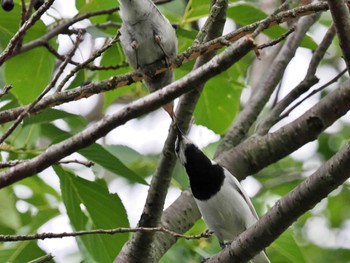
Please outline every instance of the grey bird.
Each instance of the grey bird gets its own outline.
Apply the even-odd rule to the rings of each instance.
[[[228,170],[211,160],[190,140],[177,128],[178,134],[175,146],[175,153],[188,174],[191,190],[197,205],[205,222],[210,230],[212,230],[217,237],[222,248],[225,246],[225,242],[231,241],[248,228],[258,221],[258,216],[248,196],[238,181]],[[268,263],[270,262],[265,252],[262,251],[251,260],[254,263]]]
[[[141,69],[157,61],[165,59],[167,63],[177,55],[177,40],[175,31],[169,21],[158,9],[151,0],[118,0],[120,4],[120,15],[123,22],[120,31],[121,34],[120,39],[123,50],[130,65],[135,69]],[[144,79],[144,82],[151,93],[160,89],[174,81],[174,74],[172,68],[165,71],[152,77]],[[173,103],[169,103],[163,107],[173,119]]]

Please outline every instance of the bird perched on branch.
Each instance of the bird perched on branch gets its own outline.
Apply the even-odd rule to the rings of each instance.
[[[129,63],[134,69],[142,69],[146,66],[160,60],[165,60],[167,64],[169,60],[173,59],[177,53],[177,39],[174,29],[168,20],[157,8],[151,0],[118,0],[120,4],[120,15],[123,22],[120,31],[121,35],[120,38],[122,47]],[[172,68],[151,77],[145,77],[144,82],[151,93],[160,89],[174,81],[174,74]],[[173,119],[173,103],[171,102],[163,107]]]
[[[218,238],[221,247],[225,247],[225,242],[231,241],[244,231],[255,223],[258,219],[257,214],[249,198],[238,181],[228,170],[211,160],[191,141],[176,127],[178,132],[175,148],[176,155],[185,169],[189,177],[190,185],[195,201],[205,222]],[[270,262],[264,251],[262,251],[252,259],[252,263],[268,263]]]

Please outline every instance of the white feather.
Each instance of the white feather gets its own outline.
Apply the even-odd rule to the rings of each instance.
[[[208,226],[210,230],[214,231],[221,244],[223,244],[228,241],[231,241],[244,231],[255,223],[258,219],[257,214],[248,196],[236,178],[224,168],[225,179],[219,192],[217,193],[208,200],[202,201],[195,198],[195,200],[204,220]],[[270,262],[265,253],[262,251],[252,259],[252,263],[266,263]],[[237,188],[241,191],[240,192],[236,190]]]

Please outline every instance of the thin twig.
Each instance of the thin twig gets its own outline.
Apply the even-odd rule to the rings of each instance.
[[[27,263],[43,263],[52,261],[54,257],[50,254],[46,254],[48,255],[45,255],[36,259],[33,260]]]
[[[303,80],[291,91],[281,100],[274,106],[268,116],[259,123],[257,127],[256,132],[260,135],[266,134],[273,125],[282,119],[281,115],[284,110],[291,105],[291,103],[301,96],[303,94],[309,90],[312,86],[318,82],[318,78],[316,77],[316,73],[318,66],[322,60],[332,42],[333,39],[336,33],[334,25],[329,28],[323,39],[313,54],[306,74]],[[284,117],[287,115],[283,115]]]
[[[95,94],[118,88],[142,80],[144,77],[142,73],[138,71],[133,71],[135,72],[117,76],[97,84],[93,84],[79,88],[56,94],[47,97],[44,103],[27,113],[34,113],[42,110],[51,107],[74,100],[78,100],[82,98],[86,98]],[[197,47],[190,48],[176,57],[174,61],[170,61],[170,65],[165,63],[164,61],[159,61],[147,68],[147,72],[154,72],[158,74],[170,68],[176,68],[194,59],[203,54],[207,54],[225,46],[223,43],[227,41],[234,42],[251,33],[257,28],[260,23],[263,23],[264,20],[262,20],[247,26],[243,27],[224,36],[216,38]],[[327,10],[329,6],[325,3],[318,3],[300,7],[283,12],[275,16],[275,20],[271,22],[270,27],[279,23],[283,23],[289,19]],[[22,111],[27,109],[29,106],[24,106],[5,111],[0,113],[0,123],[14,120]]]
[[[68,55],[66,60],[63,62],[54,78],[47,86],[44,90],[33,103],[29,106],[27,110],[22,112],[17,118],[16,120],[0,139],[0,144],[4,142],[4,141],[15,129],[22,121],[24,118],[45,95],[54,87],[67,65],[69,61],[72,57],[77,49],[79,45],[82,40],[82,36],[78,34],[76,42],[71,51]]]
[[[278,121],[288,116],[292,111],[306,100],[324,89],[334,83],[338,81],[342,75],[343,76],[347,71],[347,69],[344,69],[336,76],[326,83],[320,87],[314,90],[304,98],[298,102],[289,109],[283,114],[280,117]]]
[[[7,94],[8,94],[9,90],[10,91],[12,87],[11,85],[6,85],[0,93],[0,98]]]
[[[105,234],[112,235],[120,233],[148,232],[163,232],[171,235],[177,238],[183,238],[187,240],[205,238],[209,238],[213,233],[209,231],[206,231],[200,234],[196,235],[188,235],[180,234],[163,227],[138,227],[134,228],[124,228],[106,229],[86,230],[74,232],[52,233],[40,233],[29,235],[0,235],[0,242],[14,242],[19,241],[38,240],[42,240],[50,238],[54,238],[73,237],[87,235],[101,234]]]
[[[49,0],[46,2],[26,21],[25,22],[12,38],[7,46],[0,55],[0,66],[2,65],[7,58],[11,56],[17,46],[19,42],[30,27],[31,27],[41,18],[42,14],[48,10],[55,0]]]
[[[114,37],[111,41],[104,46],[98,50],[96,50],[92,56],[82,63],[77,65],[76,67],[71,70],[69,74],[61,81],[57,88],[57,90],[58,92],[62,90],[64,86],[71,77],[75,75],[74,74],[84,67],[92,62],[98,57],[102,54],[109,48],[116,43],[119,39],[119,33],[118,35]]]
[[[62,160],[57,163],[64,164],[69,164],[73,163],[80,164],[87,167],[91,167],[95,165],[95,163],[90,161],[83,161],[75,159],[76,160]]]
[[[349,47],[350,39],[350,29],[349,12],[349,8],[343,0],[336,0],[338,1],[331,0],[327,0],[329,7],[335,26],[336,27],[340,45],[343,55],[349,73],[350,75],[350,45]]]
[[[75,17],[69,20],[59,24],[44,35],[43,36],[24,45],[20,51],[20,52],[24,52],[36,47],[41,46],[45,43],[46,43],[52,38],[60,34],[65,34],[65,32],[69,31],[69,27],[70,27],[76,23],[82,21],[82,20],[101,15],[104,15],[113,13],[119,10],[119,6],[109,9],[101,10],[93,12],[86,13]]]
[[[57,162],[57,164],[69,164],[74,163],[82,165],[87,167],[91,167],[94,166],[94,162],[88,161],[83,161],[75,159],[76,160],[62,160]],[[12,160],[10,161],[4,162],[0,162],[0,168],[4,168],[13,167],[17,165],[26,161],[28,160]]]
[[[259,45],[257,48],[258,49],[263,49],[267,47],[273,46],[281,42],[285,39],[292,33],[295,31],[295,27],[293,27],[295,26],[291,27],[288,31],[283,34],[278,38],[267,43]]]

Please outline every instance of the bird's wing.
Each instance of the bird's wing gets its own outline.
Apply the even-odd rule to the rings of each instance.
[[[253,205],[250,199],[245,191],[239,182],[228,170],[224,168],[225,172],[225,174],[229,179],[230,184],[239,192],[248,205],[254,217],[258,220],[259,218]]]

